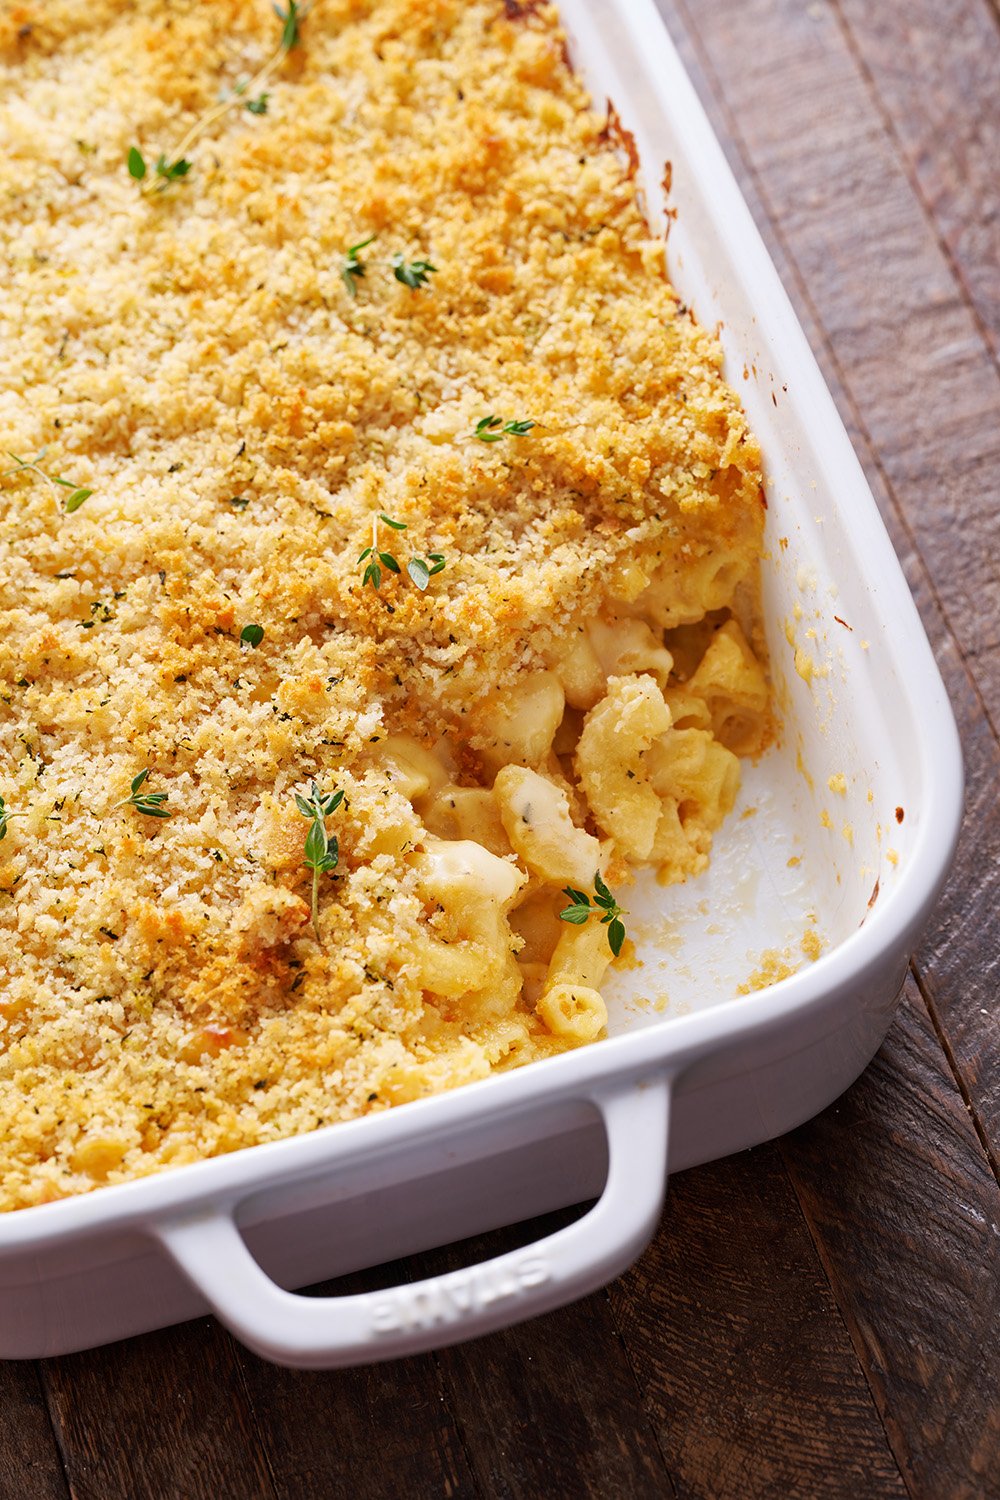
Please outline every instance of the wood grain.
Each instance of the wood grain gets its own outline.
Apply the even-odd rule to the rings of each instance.
[[[811,1215],[823,1255],[879,1396],[881,1410],[914,1494],[988,1494],[989,1475],[1000,1473],[996,1425],[998,1362],[993,1349],[971,1351],[969,1341],[991,1318],[997,1271],[991,1234],[970,1246],[942,1228],[954,1220],[953,1178],[960,1175],[972,1214],[985,1226],[998,1220],[996,1185],[981,1144],[996,1141],[1000,1060],[994,1023],[998,926],[996,789],[1000,755],[979,689],[996,692],[995,654],[955,640],[975,602],[946,620],[934,578],[956,567],[954,535],[916,494],[925,467],[912,473],[886,456],[886,444],[869,449],[873,401],[906,431],[910,387],[895,380],[891,359],[864,384],[850,362],[853,311],[863,294],[835,272],[823,277],[824,239],[845,232],[832,195],[817,187],[806,213],[794,217],[790,198],[804,183],[804,163],[793,157],[791,187],[785,179],[793,146],[773,142],[773,120],[781,103],[782,124],[791,140],[822,141],[824,165],[831,135],[844,181],[881,180],[885,195],[914,196],[910,183],[875,170],[882,158],[877,132],[857,118],[863,93],[847,88],[852,48],[830,60],[831,32],[820,27],[824,66],[833,66],[850,125],[806,136],[812,105],[785,81],[762,89],[755,105],[744,93],[740,112],[725,111],[731,154],[776,218],[764,223],[791,268],[791,284],[824,362],[880,497],[951,688],[970,766],[970,812],[958,866],[921,956],[922,981],[946,1044],[945,1054],[926,1014],[920,1024],[924,1054],[905,1030],[892,1035],[877,1067],[901,1084],[879,1117],[886,1136],[872,1130],[872,1162],[880,1158],[881,1174],[867,1179],[863,1207],[852,1200],[851,1181],[837,1171],[850,1156],[853,1133],[842,1135],[831,1112],[820,1120],[825,1156],[814,1158],[809,1185],[824,1207]],[[888,1246],[836,1233],[837,1226],[867,1216],[868,1225],[905,1221],[922,1233],[915,1277],[922,1257],[931,1286],[920,1296],[893,1293],[906,1278]],[[706,35],[691,33],[707,80],[724,67],[727,84],[743,53],[745,12],[727,4],[697,18]],[[940,1160],[921,1160],[920,1143],[935,1133],[906,1102],[921,1098],[932,1122],[944,1112],[955,1132]],[[957,310],[945,303],[943,319],[931,304],[925,318],[932,359],[965,359],[948,345],[948,325]],[[873,1142],[889,1140],[897,1111],[915,1135],[909,1162],[890,1163]],[[761,7],[749,7],[763,54],[769,55],[774,27],[787,27],[789,6],[770,6],[772,32]],[[940,1355],[933,1395],[928,1369],[914,1377],[913,1351],[930,1341]],[[986,554],[995,560],[996,518],[988,515],[986,528],[969,516],[970,534],[987,537]],[[946,431],[939,446],[927,449],[939,471],[948,469],[955,435]],[[963,1303],[970,1336],[951,1337],[952,1302]],[[906,26],[901,7],[879,8],[880,25]],[[925,215],[924,260],[941,254]],[[906,216],[916,236],[922,219],[915,197]],[[948,1062],[976,1115],[969,1121]],[[876,326],[881,307],[877,281],[872,296]],[[818,197],[824,218],[817,223],[810,215]],[[866,267],[877,252],[877,239],[868,243]],[[930,1184],[941,1197],[929,1212]],[[817,5],[808,19],[815,26],[824,9]],[[755,126],[752,109],[772,120]],[[871,337],[875,348],[882,335],[877,325]]]
[[[909,0],[909,4],[873,5],[866,0],[837,0],[858,65],[866,74],[888,131],[896,143],[950,258],[955,275],[977,317],[979,326],[995,357],[1000,359],[1000,107],[1000,12],[986,0]]]
[[[834,1107],[786,1139],[781,1148],[840,1303],[867,1354],[866,1365],[896,1455],[912,1494],[942,1500],[972,1500],[1000,1480],[1000,1363],[995,1333],[1000,1319],[1000,1192],[954,1083],[915,984],[910,984],[889,1044],[858,1083]]]
[[[532,1500],[539,1495],[590,1497],[672,1495],[675,1490],[642,1403],[641,1392],[616,1332],[606,1293],[601,1293],[520,1327],[440,1352],[438,1357],[450,1408],[459,1422],[480,1493],[494,1500]],[[419,1275],[436,1274],[473,1263],[524,1242],[525,1227],[471,1241],[420,1263]],[[555,1214],[528,1227],[532,1239],[555,1230],[568,1216]]]
[[[73,1500],[274,1500],[275,1491],[227,1336],[212,1320],[204,1319],[173,1329],[43,1363],[45,1381]]]
[[[442,1378],[433,1355],[347,1371],[305,1372],[274,1367],[234,1344],[233,1357],[239,1365],[273,1478],[276,1500],[307,1500],[350,1493],[351,1500],[377,1500],[400,1493],[410,1500],[457,1500],[479,1494],[466,1459],[459,1429],[445,1402]],[[404,1261],[313,1288],[318,1295],[342,1295],[397,1284],[410,1278],[411,1266]]]
[[[0,1363],[0,1500],[65,1500],[69,1493],[36,1367],[28,1363]]]
[[[610,1290],[612,1306],[680,1496],[688,1500],[752,1500],[773,1496],[835,1497],[864,1495],[869,1500],[906,1494],[865,1381],[775,1146],[766,1146],[673,1180],[663,1226],[648,1254]]]

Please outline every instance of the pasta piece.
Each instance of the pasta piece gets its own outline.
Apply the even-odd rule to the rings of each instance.
[[[448,774],[438,757],[408,734],[389,735],[371,750],[370,759],[374,765],[381,768],[401,794],[411,801],[439,788],[448,780]]]
[[[671,654],[643,619],[616,611],[607,618],[599,616],[589,621],[582,631],[557,653],[553,653],[553,666],[563,686],[566,702],[574,709],[591,709],[605,695],[609,676],[651,672],[661,689],[665,687],[672,668]]]
[[[670,712],[653,678],[644,676],[610,678],[606,697],[588,714],[576,755],[578,775],[597,823],[632,861],[645,861],[653,846],[661,802],[649,780],[643,757],[656,739],[671,727]]]
[[[703,697],[697,696],[685,685],[667,688],[664,696],[671,714],[672,726],[679,729],[695,728],[705,730],[712,730],[712,717],[708,706]]]
[[[426,933],[413,957],[421,987],[439,996],[470,998],[472,1012],[479,993],[489,990],[496,1010],[508,1009],[520,986],[520,976],[512,952],[512,936],[505,914],[525,880],[523,874],[509,861],[500,859],[474,842],[468,840],[449,842],[429,842],[426,851],[413,857],[422,892],[439,906],[449,932],[448,941]]]
[[[570,882],[589,886],[601,863],[601,849],[598,840],[573,824],[567,794],[547,778],[525,767],[508,765],[498,773],[494,788],[504,826],[513,847],[531,872],[545,881],[560,885]]]
[[[578,983],[595,989],[599,987],[611,962],[611,956],[606,927],[593,918],[581,926],[564,924],[549,965],[548,984],[565,983]]]
[[[565,896],[555,897],[551,886],[524,893],[511,912],[509,920],[511,928],[522,940],[523,945],[518,955],[518,961],[523,965],[535,962],[548,966],[558,941],[566,931],[566,925],[559,920],[557,912],[565,903]]]
[[[672,656],[644,620],[615,615],[609,622],[599,617],[588,623],[587,634],[606,679],[612,676],[648,673],[654,677],[661,691],[665,688],[673,666]]]
[[[421,800],[418,809],[426,828],[438,838],[456,840],[470,839],[500,857],[511,854],[511,845],[506,833],[495,796],[491,791],[477,787],[460,787],[449,783],[443,786],[432,796]]]
[[[652,577],[648,586],[629,610],[662,630],[698,622],[710,611],[730,607],[739,587],[753,569],[755,559],[744,550],[728,552],[717,544],[710,550],[701,550],[686,544],[675,555],[663,562]]]
[[[740,627],[735,620],[730,620],[716,633],[688,685],[689,691],[703,698],[710,713],[713,732],[718,740],[738,755],[749,755],[761,751],[766,738],[768,723],[768,688],[764,672],[752,652]]]
[[[704,730],[673,730],[651,747],[647,762],[652,785],[663,801],[650,856],[661,865],[661,875],[668,880],[680,880],[705,868],[712,835],[732,808],[739,786],[739,763],[735,755]]]
[[[562,683],[553,671],[529,673],[510,689],[490,694],[476,714],[472,742],[489,773],[494,774],[507,764],[536,765],[544,762],[550,751],[556,731],[563,716],[565,701]]]
[[[607,674],[602,667],[588,633],[583,627],[579,627],[578,633],[551,653],[550,664],[558,677],[563,688],[566,702],[574,709],[589,709],[598,701],[605,691]]]
[[[605,1003],[599,992],[589,987],[573,983],[560,983],[546,990],[540,998],[536,1008],[539,1015],[553,1033],[575,1043],[584,1043],[594,1041],[607,1024],[607,1011]]]

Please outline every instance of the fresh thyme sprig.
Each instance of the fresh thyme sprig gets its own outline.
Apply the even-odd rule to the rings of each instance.
[[[618,904],[598,872],[594,875],[594,903],[592,907],[588,893],[569,887],[564,888],[563,892],[572,902],[559,913],[560,920],[577,925],[584,925],[597,910],[602,911],[601,924],[608,926],[608,943],[613,956],[617,958],[620,954],[626,937],[625,927],[621,919],[625,912]]]
[[[168,819],[172,814],[164,805],[169,795],[164,792],[145,792],[141,790],[150,774],[150,769],[146,768],[131,781],[131,795],[118,804],[119,807],[132,806],[143,815],[160,819]]]
[[[44,448],[31,460],[25,460],[9,450],[7,455],[15,460],[15,468],[9,469],[0,474],[0,478],[19,472],[29,471],[38,475],[54,488],[58,486],[72,491],[63,504],[66,513],[72,513],[79,509],[94,492],[91,488],[81,487],[59,475],[50,474],[40,467],[39,460],[45,456]]]
[[[401,531],[407,530],[407,524],[393,519],[382,513],[373,517],[372,526],[372,543],[363,550],[358,559],[358,564],[368,561],[362,579],[362,588],[370,583],[374,590],[379,591],[382,580],[382,567],[397,575],[401,572],[400,565],[394,555],[387,551],[380,549],[378,530],[379,520],[394,530]]]
[[[8,809],[2,795],[0,795],[0,842],[5,838],[8,830],[8,824],[11,819],[24,817],[28,814],[12,812]]]
[[[277,3],[272,4],[274,12],[283,23],[283,31],[279,50],[286,54],[300,43],[300,25],[311,7],[307,4],[301,4],[294,0],[288,0],[287,10],[283,10]]]
[[[366,267],[360,256],[360,252],[368,247],[378,238],[374,233],[347,249],[340,271],[341,277],[348,293],[353,299],[357,292],[357,282],[366,275]]]
[[[218,120],[233,108],[245,106],[253,115],[267,113],[268,93],[258,92],[301,40],[301,24],[312,7],[297,0],[288,0],[285,10],[275,3],[273,8],[282,26],[280,41],[274,53],[251,78],[198,119],[183,137],[169,158],[161,155],[156,165],[157,180],[142,192],[161,191],[173,181],[185,176],[192,166],[185,155],[199,138]],[[141,182],[147,175],[146,163],[137,147],[132,147],[128,154],[128,170],[135,179]]]
[[[339,859],[339,843],[337,837],[327,833],[326,820],[342,803],[344,795],[342,790],[325,795],[314,782],[308,799],[297,792],[294,799],[299,812],[311,822],[305,841],[303,865],[312,871],[312,891],[311,906],[313,927],[318,943],[321,939],[318,921],[318,898],[319,878],[322,873],[331,873],[337,866]]]
[[[523,437],[539,424],[532,419],[521,419],[504,422],[500,417],[490,414],[480,419],[476,424],[472,437],[482,443],[491,444],[501,441],[507,437]]]
[[[415,555],[411,558],[407,566],[407,572],[412,581],[421,592],[426,590],[430,578],[443,570],[446,565],[446,560],[443,554],[436,552],[432,552],[423,557]]]
[[[162,152],[154,164],[154,179],[149,188],[144,188],[143,191],[163,192],[175,182],[185,178],[190,171],[193,163],[181,156],[170,162]],[[127,160],[129,174],[138,182],[143,182],[147,175],[148,170],[146,161],[140,150],[134,144],[129,150]]]
[[[362,581],[362,588],[370,584],[376,592],[380,590],[382,579],[382,567],[397,575],[401,573],[400,563],[392,553],[381,549],[378,534],[378,522],[382,522],[398,533],[407,530],[407,523],[396,520],[382,512],[372,519],[372,543],[359,555],[358,564],[366,563]],[[443,553],[432,552],[424,556],[414,554],[407,564],[407,572],[411,580],[421,592],[426,590],[430,578],[444,569],[447,561]]]
[[[387,265],[398,282],[412,290],[416,291],[429,284],[430,275],[437,274],[438,269],[429,259],[423,258],[408,260],[402,252],[395,252],[388,262],[364,261],[360,254],[378,239],[377,233],[373,233],[347,249],[340,270],[341,278],[350,297],[356,297],[359,281],[366,276],[369,265]]]
[[[417,290],[428,284],[430,275],[437,274],[438,268],[427,259],[421,257],[408,262],[401,252],[395,252],[391,258],[391,265],[395,279],[412,290]]]

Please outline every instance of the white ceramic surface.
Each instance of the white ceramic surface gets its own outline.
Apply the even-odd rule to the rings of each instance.
[[[718,838],[708,874],[678,890],[644,881],[629,901],[643,965],[613,979],[607,1042],[375,1117],[0,1218],[0,1356],[41,1357],[112,1340],[214,1309],[242,1340],[269,1358],[296,1365],[327,1366],[376,1360],[460,1340],[551,1308],[607,1281],[637,1254],[655,1227],[668,1166],[676,1171],[787,1131],[832,1101],[863,1069],[887,1031],[910,953],[951,862],[962,806],[961,758],[952,713],[910,596],[863,475],[802,333],[696,97],[650,0],[561,0],[572,56],[599,104],[610,97],[638,145],[651,220],[662,233],[664,163],[672,163],[670,269],[675,285],[703,322],[721,324],[730,380],[738,386],[766,456],[769,501],[764,595],[773,670],[785,728],[781,744],[747,772],[738,810]],[[599,1195],[595,1209],[556,1236],[477,1268],[387,1292],[341,1298],[297,1298],[285,1290]],[[761,962],[800,964],[807,929],[824,942],[823,957],[768,990],[736,995]]]

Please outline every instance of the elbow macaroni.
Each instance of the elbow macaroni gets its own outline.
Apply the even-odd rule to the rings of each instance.
[[[11,7],[0,6],[0,84],[12,82],[23,107],[0,113],[0,250],[18,326],[0,341],[3,447],[43,462],[0,462],[0,969],[0,1210],[37,1203],[353,1117],[591,1042],[605,1030],[610,927],[573,895],[579,926],[561,919],[567,886],[593,900],[597,874],[624,904],[634,871],[653,866],[667,882],[698,875],[737,792],[741,758],[764,748],[771,720],[757,597],[764,517],[761,456],[712,334],[681,308],[608,125],[566,63],[556,6],[480,0],[392,0],[313,7],[273,119],[214,111],[219,56],[251,57],[261,45],[255,5],[200,0],[169,45],[170,0],[113,0],[96,48],[83,0],[44,0],[44,45],[20,46]],[[64,100],[81,73],[151,142],[177,110],[177,47],[184,55],[183,114],[212,120],[201,163],[163,199],[126,190],[117,113],[96,112],[94,150],[81,160]],[[438,266],[413,287],[390,268],[405,253]],[[87,503],[67,515],[49,471],[71,476]],[[138,777],[158,817],[127,796]],[[344,236],[357,242],[354,271],[343,264]]]
[[[518,994],[554,1046],[579,1045],[600,1035],[608,1019],[600,988],[612,959],[605,928],[594,918],[579,926],[558,921],[565,885],[592,891],[596,872],[625,880],[630,869],[652,862],[667,883],[698,874],[707,863],[713,835],[733,806],[739,783],[739,756],[761,751],[769,731],[769,698],[765,674],[734,614],[713,619],[723,581],[742,576],[736,560],[697,568],[673,603],[660,599],[666,575],[639,596],[646,618],[621,602],[549,647],[547,670],[526,674],[510,692],[489,694],[474,713],[470,739],[483,780],[477,786],[454,783],[434,755],[402,736],[391,737],[377,752],[400,790],[407,786],[426,833],[415,859],[422,890],[440,906],[428,937],[416,961],[421,983],[438,1001],[460,1000],[467,1015],[501,1015]],[[518,1036],[517,1057],[530,1049],[530,1031]],[[671,632],[677,634],[678,666],[671,650]],[[696,609],[698,585],[707,589]]]

